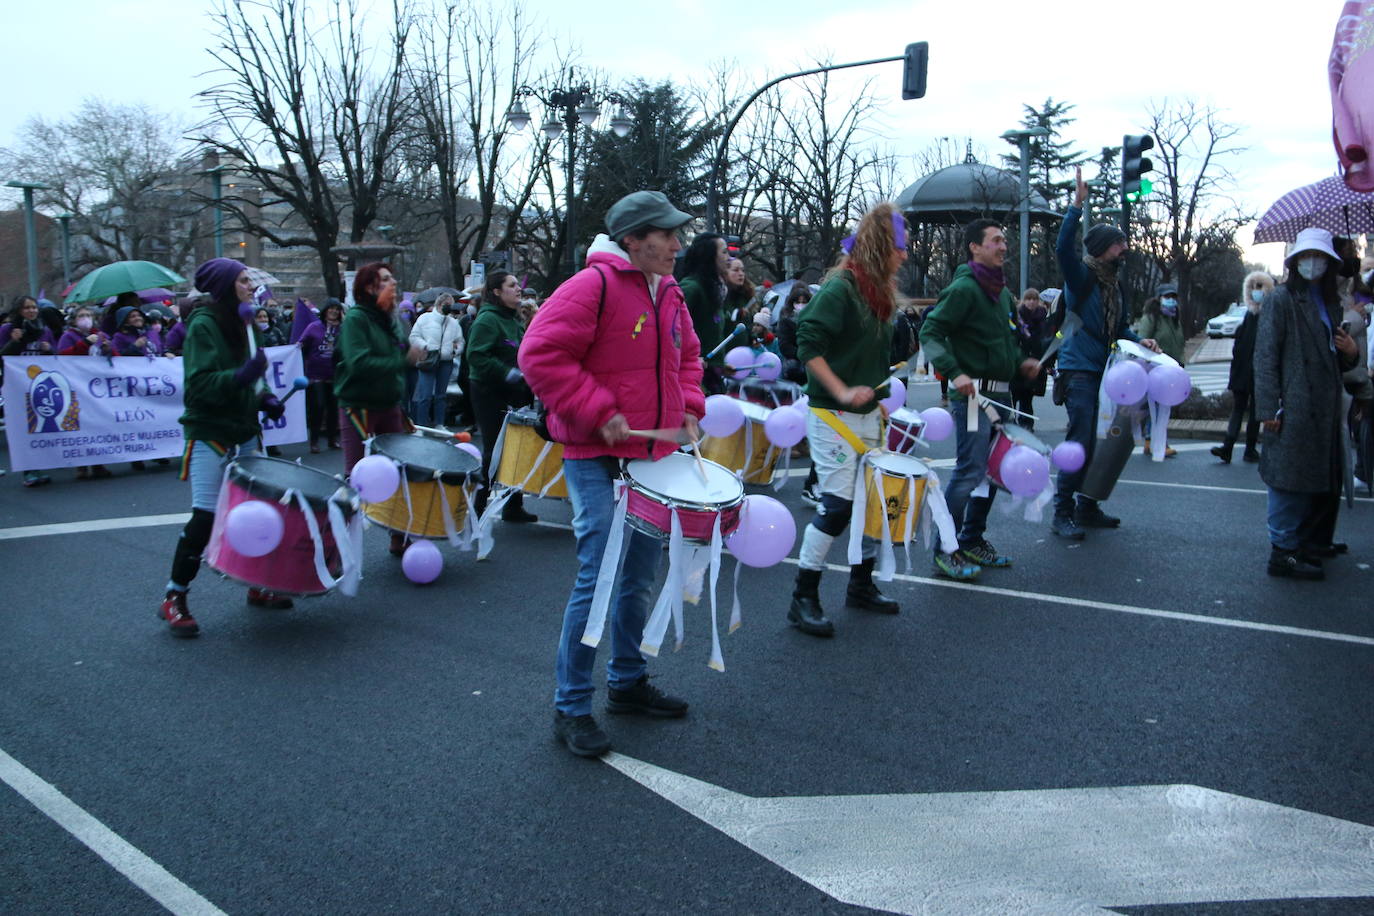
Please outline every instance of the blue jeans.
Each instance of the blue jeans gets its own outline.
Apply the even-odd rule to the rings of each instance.
[[[1060,370],[1067,386],[1067,397],[1064,405],[1068,414],[1068,426],[1064,440],[1077,442],[1083,446],[1086,456],[1083,466],[1077,471],[1072,472],[1060,471],[1057,475],[1055,501],[1055,516],[1072,516],[1074,507],[1074,495],[1082,483],[1086,469],[1091,462],[1096,436],[1096,425],[1099,393],[1102,377],[1101,373],[1077,370]],[[1082,498],[1085,503],[1093,501]]]
[[[577,543],[578,573],[565,610],[556,666],[557,687],[555,697],[555,708],[569,716],[590,714],[593,694],[592,671],[597,650],[581,643],[614,514],[614,481],[619,474],[613,459],[564,459],[563,468],[573,509],[573,528]],[[611,602],[608,626],[612,639],[607,681],[610,688],[627,688],[645,674],[646,661],[639,649],[651,601],[651,596],[663,550],[661,540],[629,528],[626,532],[627,547]]]
[[[981,407],[974,406],[978,417],[978,430],[971,433],[967,428],[967,412],[970,408],[968,399],[958,396],[950,399],[949,409],[954,419],[956,435],[956,465],[945,493],[946,503],[956,526],[959,546],[969,546],[982,539],[996,491],[990,484],[988,496],[974,497],[970,495],[987,476],[987,468],[992,436],[991,420]],[[999,408],[995,408],[1004,422],[1008,414]]]
[[[1270,487],[1268,491],[1268,526],[1271,543],[1280,550],[1295,551],[1302,545],[1301,530],[1312,510],[1312,494],[1284,490]]]
[[[445,420],[447,389],[454,365],[453,361],[439,360],[432,371],[421,371],[417,373],[417,379],[414,391],[412,416],[415,423],[430,426],[441,424]]]

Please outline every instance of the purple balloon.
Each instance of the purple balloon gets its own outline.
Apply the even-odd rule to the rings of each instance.
[[[1062,471],[1072,473],[1081,469],[1086,462],[1086,453],[1083,445],[1075,441],[1065,441],[1054,447],[1051,457],[1053,464]]]
[[[889,414],[905,405],[906,397],[906,392],[904,384],[901,380],[894,377],[890,379],[890,392],[887,397],[883,398],[880,403],[888,410]]]
[[[947,409],[937,407],[931,407],[921,411],[921,416],[924,422],[922,437],[928,441],[935,442],[942,441],[950,436],[954,430],[954,419]]]
[[[795,400],[791,406],[796,409],[802,411],[804,415],[809,409],[809,398],[807,395],[803,394]]]
[[[724,362],[730,369],[737,370],[734,374],[735,379],[742,379],[747,377],[752,373],[752,368],[739,368],[743,367],[752,367],[757,360],[751,348],[744,346],[738,346],[729,350],[724,357]]]
[[[480,461],[482,457],[482,453],[480,449],[470,442],[459,442],[455,444],[456,448],[462,450],[476,458]]]
[[[792,406],[782,406],[770,412],[764,422],[764,429],[769,442],[780,448],[790,448],[796,445],[805,437],[806,419],[804,414]]]
[[[1009,450],[1002,462],[1002,479],[1007,488],[1013,495],[1025,498],[1033,498],[1042,492],[1049,483],[1050,471],[1049,461],[1039,452],[1026,446],[1018,445]]]
[[[1148,373],[1148,389],[1150,400],[1169,407],[1177,406],[1185,401],[1191,392],[1192,384],[1188,372],[1180,366],[1170,365],[1159,365]]]
[[[1148,383],[1146,371],[1136,362],[1126,360],[1118,362],[1108,370],[1103,384],[1108,397],[1116,404],[1126,406],[1137,404],[1144,399],[1148,391]]]
[[[758,364],[755,372],[760,380],[770,381],[775,380],[780,376],[782,365],[781,358],[776,354],[766,350],[763,354],[759,355],[756,361]]]
[[[284,534],[284,521],[277,509],[262,500],[248,500],[235,506],[229,511],[225,520],[225,534],[233,549],[244,556],[259,557],[270,553],[278,547]]]
[[[426,584],[434,581],[442,571],[444,562],[442,554],[438,548],[432,541],[422,539],[414,542],[406,549],[402,557],[402,570],[409,580],[417,584]]]
[[[705,399],[706,411],[699,424],[702,430],[712,437],[723,438],[734,434],[744,422],[744,415],[739,401],[726,395],[711,395]]]
[[[356,490],[363,501],[375,503],[383,502],[391,497],[396,491],[400,483],[399,469],[392,460],[382,455],[370,455],[357,462],[349,476],[349,483]]]
[[[789,510],[779,501],[771,497],[758,494],[746,496],[740,515],[740,523],[737,529],[723,540],[727,548],[742,564],[760,568],[773,566],[780,562],[790,553],[796,538],[796,524]]]

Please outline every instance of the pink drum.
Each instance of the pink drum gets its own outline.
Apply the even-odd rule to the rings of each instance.
[[[220,495],[215,521],[205,556],[208,565],[225,576],[249,585],[288,595],[319,595],[331,590],[322,584],[315,567],[316,541],[297,496],[284,505],[281,501],[289,490],[300,494],[312,512],[327,570],[332,577],[339,578],[343,566],[328,513],[331,502],[340,509],[345,520],[353,515],[357,495],[344,482],[323,472],[280,459],[252,456],[231,461]],[[234,550],[223,530],[230,509],[249,500],[261,500],[283,515],[284,534],[278,547],[264,556],[248,557]]]
[[[630,461],[627,466],[628,503],[626,521],[635,529],[660,538],[670,537],[672,510],[678,511],[684,542],[702,545],[710,544],[715,518],[720,517],[721,536],[727,536],[738,527],[740,510],[744,500],[743,485],[730,470],[719,464],[703,459],[701,465],[707,473],[704,482],[695,456],[676,451],[657,461],[643,460]]]
[[[913,453],[925,424],[920,412],[903,406],[890,414],[887,441],[887,451],[908,454]]]
[[[987,473],[990,480],[1000,488],[1007,490],[1001,475],[1001,465],[1005,456],[1014,446],[1023,445],[1041,453],[1048,459],[1052,450],[1029,431],[1015,424],[1002,423],[997,425],[990,450],[987,467]]]

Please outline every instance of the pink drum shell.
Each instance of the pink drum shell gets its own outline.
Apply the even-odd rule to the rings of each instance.
[[[223,530],[229,510],[241,503],[257,498],[231,479],[226,481],[227,493],[223,511],[217,513],[206,555],[206,565],[230,578],[248,585],[284,594],[304,596],[324,594],[329,591],[320,581],[314,566],[314,545],[305,518],[296,502],[286,505],[265,499],[283,516],[284,530],[281,542],[275,550],[261,557],[248,557],[234,550]],[[331,574],[337,576],[341,570],[341,559],[332,535],[327,512],[322,509],[314,511],[322,540],[325,562]]]
[[[902,408],[892,413],[889,419],[887,442],[887,451],[905,454],[912,454],[916,448],[915,438],[922,433],[925,423],[918,412],[907,408]]]
[[[631,485],[628,496],[627,521],[632,527],[651,535],[666,539],[671,535],[671,508],[677,507],[684,540],[692,544],[705,545],[710,544],[715,518],[720,515],[722,538],[738,529],[743,499],[717,509],[682,503],[666,502]]]
[[[1003,481],[1000,471],[1002,462],[1008,452],[1016,445],[1025,445],[1047,456],[1051,454],[1050,448],[1028,431],[1018,426],[1000,425],[994,435],[987,464],[987,475],[995,485],[1010,492]]]

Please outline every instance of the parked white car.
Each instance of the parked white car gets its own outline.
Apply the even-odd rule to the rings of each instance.
[[[1235,337],[1238,329],[1246,313],[1245,305],[1234,303],[1223,313],[1207,321],[1207,331],[1209,338]]]

